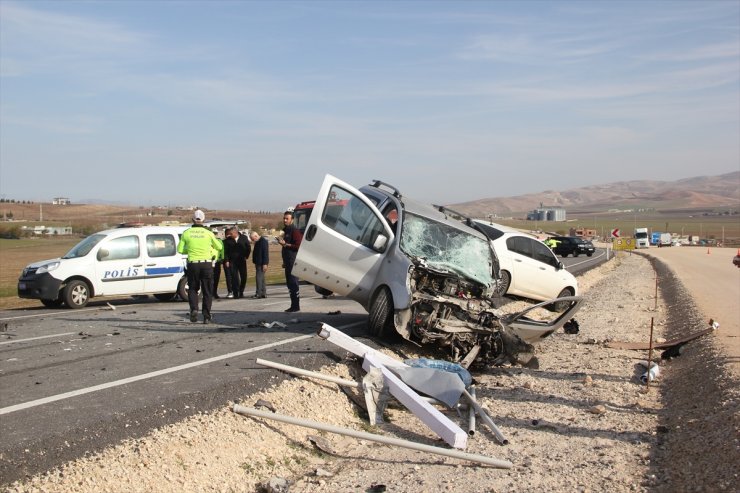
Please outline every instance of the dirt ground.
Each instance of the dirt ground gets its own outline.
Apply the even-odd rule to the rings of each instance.
[[[578,278],[586,302],[577,317],[581,332],[571,335],[558,331],[537,346],[540,368],[502,367],[475,374],[477,398],[510,442],[501,446],[480,420],[465,452],[511,461],[513,469],[500,469],[469,462],[235,414],[227,402],[220,411],[199,415],[82,459],[8,487],[10,492],[153,492],[190,491],[238,492],[269,491],[321,492],[519,492],[738,491],[737,465],[740,457],[737,374],[729,368],[738,364],[718,336],[738,337],[738,327],[722,320],[727,310],[737,309],[737,280],[726,296],[736,296],[733,304],[726,302],[717,313],[696,303],[673,271],[643,255],[624,255]],[[401,406],[388,409],[386,423],[372,429],[336,384],[296,376],[256,395],[234,397],[243,406],[252,406],[259,398],[270,402],[278,413],[436,446],[445,446],[424,424]],[[647,351],[607,349],[606,340],[647,341],[652,317],[657,338],[671,338],[705,328],[708,312],[721,323],[720,331],[687,344],[682,355],[669,361],[659,361],[661,375],[648,392],[639,380]],[[349,359],[321,370],[326,373],[355,379],[361,375],[356,361]],[[308,438],[311,434],[327,440],[332,451],[319,451]],[[447,415],[465,429],[468,417],[448,410]],[[690,292],[703,289],[712,279],[693,279]],[[656,271],[662,295],[654,298]],[[401,348],[410,357],[418,356],[411,347]]]

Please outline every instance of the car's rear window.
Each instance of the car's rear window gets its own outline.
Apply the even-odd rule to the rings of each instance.
[[[475,222],[476,226],[480,228],[491,240],[495,240],[499,238],[503,235],[503,231],[501,231],[489,225],[478,222]]]

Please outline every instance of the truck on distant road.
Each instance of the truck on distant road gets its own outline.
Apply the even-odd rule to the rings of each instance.
[[[649,248],[648,232],[648,228],[635,228],[634,232],[635,244],[636,248]]]

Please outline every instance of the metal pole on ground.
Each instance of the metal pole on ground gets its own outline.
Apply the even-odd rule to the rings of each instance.
[[[446,449],[395,438],[339,427],[318,422],[254,409],[235,404],[232,409],[237,414],[274,420],[281,422],[315,429],[380,443],[456,458],[504,469],[510,469],[514,466],[510,461],[492,458],[451,449]]]

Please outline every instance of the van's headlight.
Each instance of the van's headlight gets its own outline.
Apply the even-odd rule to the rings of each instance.
[[[60,263],[59,261],[56,261],[40,266],[35,273],[40,274],[53,271],[54,270],[59,267]]]

